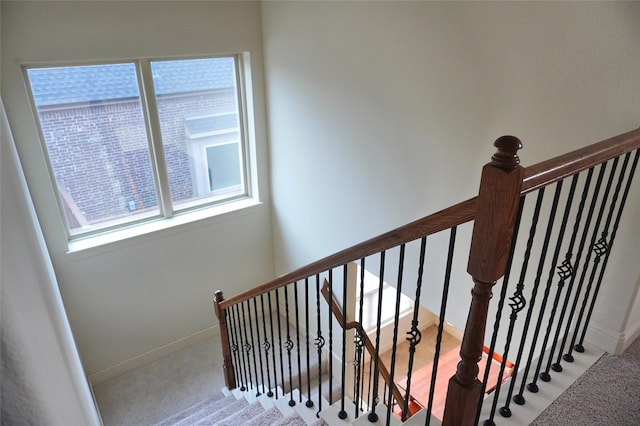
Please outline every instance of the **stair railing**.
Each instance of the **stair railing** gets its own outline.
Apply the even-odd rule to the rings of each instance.
[[[526,381],[533,380],[525,387],[531,392],[537,392],[537,380],[550,381],[549,370],[562,371],[561,361],[572,362],[574,353],[584,350],[583,342],[640,154],[640,130],[635,130],[527,168],[520,167],[517,152],[521,145],[517,138],[508,136],[496,140],[497,153],[483,170],[479,196],[337,253],[225,300],[221,292],[216,292],[215,307],[220,324],[226,385],[230,388],[253,389],[260,393],[279,387],[293,389],[291,351],[298,351],[297,371],[301,371],[300,353],[306,349],[307,368],[312,346],[317,350],[319,379],[327,376],[332,389],[333,368],[327,373],[320,361],[329,346],[329,364],[336,348],[342,348],[340,417],[347,416],[345,401],[345,378],[346,316],[342,317],[342,338],[334,338],[331,303],[324,311],[320,302],[322,279],[328,279],[329,300],[333,300],[334,289],[343,288],[343,307],[348,305],[346,287],[347,264],[358,262],[363,274],[365,269],[376,270],[379,278],[378,309],[381,305],[385,272],[397,272],[396,288],[399,296],[411,272],[415,287],[413,318],[406,340],[409,344],[409,360],[406,367],[388,370],[389,383],[394,383],[394,372],[408,377],[401,418],[407,418],[415,349],[422,339],[417,306],[437,298],[440,302],[431,387],[425,406],[431,411],[452,273],[457,228],[475,219],[470,245],[467,270],[474,280],[469,313],[463,336],[458,367],[449,384],[443,421],[444,425],[473,425],[479,423],[484,402],[493,399],[485,425],[493,425],[506,365],[512,363],[511,342],[519,344],[505,404],[498,412],[506,418],[510,415],[509,402],[524,403],[523,391]],[[423,284],[427,237],[449,232],[448,254],[441,289],[429,280]],[[365,390],[360,381],[358,397],[367,400],[370,420],[377,420],[379,364],[375,361],[380,354],[380,314],[378,310],[374,356],[371,390]],[[308,367],[306,383],[298,373],[299,402],[306,398],[306,406],[322,410],[322,380],[313,391]],[[495,349],[503,347],[498,380],[491,397],[485,400],[484,394]],[[288,326],[291,321],[306,334],[306,343],[294,345]],[[419,249],[417,271],[405,270],[405,253],[408,259],[414,246]],[[396,313],[393,323],[392,360],[396,355],[399,326],[396,298]],[[483,348],[490,341],[484,377],[477,377]],[[526,196],[537,193],[534,211],[524,205]],[[555,185],[553,202],[544,200],[545,187]],[[390,386],[388,406],[401,400],[394,388]],[[538,223],[547,220],[543,243],[539,242]],[[501,290],[496,304],[489,304],[494,285]],[[527,232],[526,224],[529,228],[525,246],[518,243],[518,234]],[[522,371],[520,391],[514,396],[517,373]],[[519,266],[521,275],[515,284],[508,279]],[[517,317],[526,307],[527,313],[524,323]],[[491,336],[484,339],[487,326],[494,327]],[[334,270],[344,270],[342,284]],[[358,377],[364,373],[362,362],[358,362]],[[290,301],[287,289],[294,289],[294,300]],[[541,279],[545,269],[549,271],[547,280]],[[529,343],[528,358],[524,359],[525,347]],[[297,404],[291,392],[289,405]],[[287,378],[284,373],[285,363],[290,371]],[[553,286],[555,271],[558,275],[557,285]],[[286,330],[279,322],[286,317]],[[397,265],[389,261],[397,254]],[[357,400],[354,417],[360,412]],[[256,358],[266,366],[258,368]],[[566,190],[565,180],[570,181],[568,194]],[[543,291],[542,301],[535,302]],[[545,356],[547,368],[542,372]],[[513,297],[505,297],[513,289]],[[528,268],[536,262],[538,268]]]
[[[603,277],[605,269],[640,155],[640,130],[635,130],[523,169],[519,167],[516,149],[520,145],[516,139],[498,139],[498,154],[483,170],[468,266],[468,270],[475,283],[457,371],[449,385],[443,425],[494,425],[496,413],[506,418],[511,416],[510,402],[525,405],[524,388],[533,393],[538,392],[538,380],[551,381],[550,370],[562,372],[562,361],[573,362],[573,351],[584,351],[583,341]],[[484,399],[484,392],[491,365],[487,363],[484,376],[480,381],[476,375],[487,324],[491,326],[489,357],[501,346],[502,360],[496,386],[490,398]],[[502,278],[493,324],[487,321],[492,288]],[[513,372],[506,395],[502,392],[505,364],[515,357]],[[536,200],[534,208],[525,209],[525,198],[536,193]],[[554,186],[553,201],[544,200],[545,187]],[[511,277],[518,267],[521,271],[515,284]],[[546,223],[545,233],[538,232],[539,222]],[[517,240],[520,233],[527,237],[523,245]],[[549,272],[545,285],[542,277],[545,269]],[[513,354],[510,347],[517,342],[517,353]],[[528,268],[538,262],[536,270]],[[526,310],[525,319],[518,315]],[[515,388],[520,380],[519,391]]]
[[[308,377],[298,374],[295,381],[300,391],[296,402],[292,394],[287,394],[290,406],[304,401],[306,407],[324,408],[322,394],[328,392],[327,401],[334,403],[332,362],[335,351],[349,346],[344,332],[340,338],[333,333],[333,315],[330,304],[321,304],[321,282],[328,278],[330,297],[341,288],[345,289],[347,266],[355,262],[359,264],[363,275],[366,269],[375,270],[380,281],[378,291],[378,309],[381,305],[385,270],[397,272],[396,286],[399,298],[402,290],[405,252],[415,254],[414,263],[418,265],[413,273],[415,288],[414,304],[410,329],[401,331],[397,315],[392,319],[393,339],[390,351],[395,359],[399,337],[403,332],[409,345],[410,359],[406,366],[400,367],[393,363],[386,380],[391,384],[399,377],[408,377],[405,395],[400,399],[397,387],[386,388],[389,393],[384,397],[388,407],[401,406],[400,418],[406,419],[410,413],[410,391],[414,352],[421,339],[421,324],[418,314],[421,295],[428,294],[433,301],[441,300],[439,314],[431,323],[439,324],[435,343],[436,349],[433,359],[434,377],[437,370],[439,349],[443,338],[448,293],[453,261],[457,227],[473,220],[475,208],[474,198],[406,225],[275,279],[242,294],[225,300],[221,291],[216,292],[214,303],[220,324],[226,385],[231,389],[253,390],[258,394],[272,391],[277,399],[284,396],[277,386],[286,391],[292,389],[285,377],[283,365],[298,371],[305,370]],[[378,361],[383,347],[380,340],[382,325],[379,320],[375,326],[375,341],[370,342],[369,348],[375,355],[366,367],[362,350],[365,345],[356,343],[357,356],[356,391],[352,396],[357,397],[349,415],[358,418],[365,406],[368,410],[367,417],[374,422],[378,417],[380,395],[384,393],[377,379],[385,368]],[[449,241],[444,250],[447,255],[446,265],[442,265],[443,275],[443,287],[439,289],[436,282],[423,283],[423,271],[426,257],[427,238],[443,232]],[[301,297],[290,302],[300,313],[293,322],[306,338],[299,347],[285,337],[283,344],[278,332],[283,326],[270,326],[286,315],[282,303],[270,303],[277,297],[282,298],[286,288],[295,289]],[[340,394],[336,399],[340,402],[340,416],[347,416],[345,373],[338,373]],[[300,366],[288,363],[288,355],[292,350],[302,354]],[[315,368],[309,357],[316,358],[317,385],[312,386],[309,372]],[[262,360],[264,368],[260,368],[252,362],[254,352],[257,360]],[[343,307],[352,303],[343,292]],[[338,366],[344,371],[347,361],[343,358]],[[386,410],[386,423],[390,422],[391,410]],[[430,404],[434,397],[433,389],[425,406]],[[329,379],[328,390],[324,386],[321,379]],[[363,289],[365,279],[361,275],[359,285]],[[433,253],[439,253],[439,248],[434,242]],[[243,321],[247,321],[247,327],[242,327]]]

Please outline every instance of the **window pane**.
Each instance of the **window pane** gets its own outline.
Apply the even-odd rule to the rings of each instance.
[[[157,198],[134,63],[102,65],[28,69],[27,73],[37,110],[54,180],[71,235],[108,227],[159,214]]]
[[[229,188],[233,188],[241,185],[241,171],[239,167],[239,147],[236,143],[206,147],[206,155],[209,179],[209,190],[213,192]]]
[[[239,196],[246,194],[240,123],[238,93],[234,57],[167,61],[153,61],[151,65],[172,200],[175,211],[197,205]]]

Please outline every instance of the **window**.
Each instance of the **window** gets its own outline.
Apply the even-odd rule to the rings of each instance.
[[[66,224],[69,239],[117,229],[206,207],[250,197],[251,193],[247,156],[246,122],[241,55],[224,57],[170,60],[142,60],[126,62],[52,67],[25,67],[25,73],[30,87],[47,156],[52,180]]]

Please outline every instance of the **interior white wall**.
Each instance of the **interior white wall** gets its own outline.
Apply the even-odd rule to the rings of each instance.
[[[2,371],[2,421],[8,423],[65,425],[76,424],[92,425],[100,423],[73,339],[58,289],[55,276],[26,186],[2,104],[0,99],[2,195],[0,214],[0,227],[2,236],[1,257]]]
[[[477,2],[266,2],[262,4],[264,55],[269,118],[274,238],[277,273],[282,273],[476,194],[481,168],[494,151],[492,141],[504,134],[517,135],[525,144],[520,156],[525,166],[638,127],[640,104],[640,3]],[[612,331],[608,345],[621,333],[640,273],[637,255],[640,249],[640,196],[636,182],[631,196],[593,320]],[[468,302],[455,305],[466,312]]]
[[[221,289],[229,296],[273,276],[273,264],[268,183],[264,90],[263,86],[260,5],[254,2],[18,2],[2,1],[2,94],[19,153],[57,276],[68,315],[87,374],[99,372],[188,336],[212,328],[216,322],[211,303],[215,289]],[[243,51],[251,52],[258,167],[263,204],[244,213],[176,228],[117,246],[117,250],[95,251],[86,256],[69,257],[60,217],[57,210],[33,116],[28,103],[25,83],[20,68],[20,63],[230,53]]]

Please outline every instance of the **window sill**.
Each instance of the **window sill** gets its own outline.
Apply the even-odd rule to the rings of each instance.
[[[211,224],[257,212],[259,208],[263,203],[255,199],[250,198],[181,214],[168,219],[160,219],[115,231],[70,241],[68,247],[67,256],[72,259],[79,259],[119,249],[159,238],[196,227]]]

